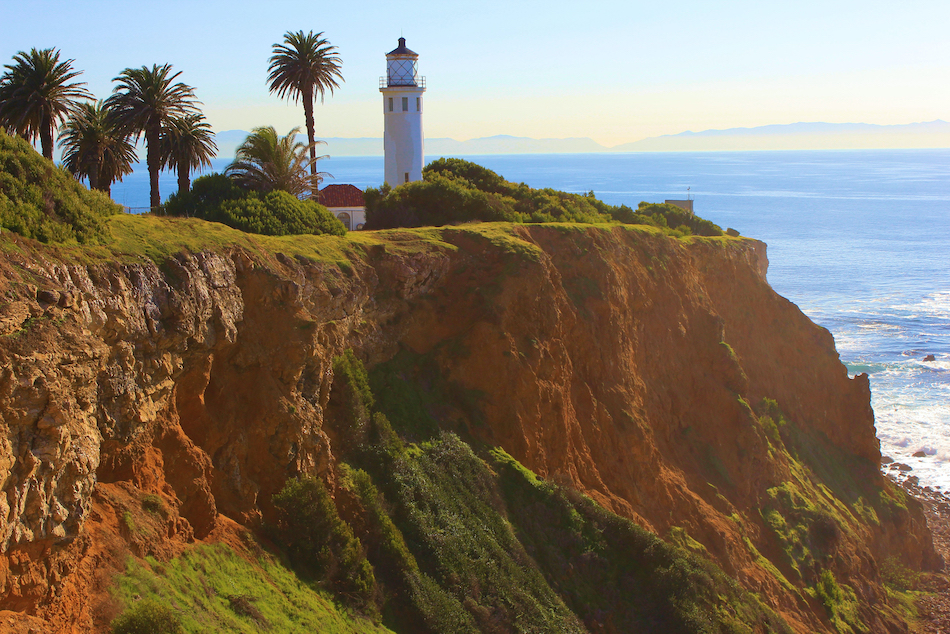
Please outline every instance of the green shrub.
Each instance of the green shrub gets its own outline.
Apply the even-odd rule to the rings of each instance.
[[[274,495],[272,501],[275,508],[275,520],[271,530],[276,540],[286,548],[289,558],[301,572],[325,583],[350,604],[369,607],[376,588],[376,583],[372,567],[363,554],[360,541],[354,535],[351,527],[339,517],[335,506],[323,482],[315,476],[288,480],[280,492]]]
[[[352,351],[350,348],[333,360],[334,378],[332,385],[327,420],[337,434],[340,447],[343,454],[350,454],[355,451],[366,449],[371,425],[371,409],[374,403],[365,368]]]
[[[102,244],[110,240],[105,218],[122,210],[103,192],[88,190],[69,173],[38,154],[29,143],[18,137],[9,136],[0,129],[0,227],[43,242]]]
[[[246,232],[267,235],[320,234],[345,235],[346,230],[342,223],[324,207],[312,201],[302,201],[287,192],[276,190],[266,194],[261,200],[254,191],[240,199],[223,201],[214,217],[208,218]]]
[[[916,590],[920,579],[920,574],[913,571],[905,566],[895,557],[890,557],[883,560],[880,565],[880,574],[884,583],[893,590],[901,592]]]
[[[508,627],[502,631],[530,631],[583,632],[584,628],[529,559],[504,515],[504,505],[493,474],[469,446],[453,434],[442,434],[437,441],[424,443],[417,452],[410,452],[395,465],[391,478],[392,495],[398,506],[398,523],[423,572],[437,580],[446,591],[460,601],[482,631],[493,631],[493,623],[505,623]],[[423,604],[420,609],[425,613],[432,613],[434,606]]]
[[[440,158],[433,161],[426,166],[423,173],[426,180],[436,175],[454,177],[463,179],[476,188],[482,191],[500,194],[507,194],[512,186],[502,177],[493,171],[477,164],[463,159],[455,158]]]
[[[510,183],[493,171],[466,160],[441,158],[430,163],[423,172],[424,180],[405,184],[392,189],[386,185],[380,190],[368,189],[366,193],[367,229],[454,224],[477,221],[540,222],[607,222],[633,216],[629,207],[615,207],[597,200],[591,192],[585,195],[575,194],[549,189],[533,189],[524,184]]]
[[[370,475],[362,469],[358,469],[348,472],[353,486],[369,516],[369,522],[373,530],[377,532],[382,556],[389,560],[391,565],[395,569],[405,571],[418,570],[418,564],[406,545],[403,535],[392,521],[382,504],[382,495],[375,486]]]
[[[695,215],[673,204],[640,202],[635,217],[644,224],[648,224],[668,228],[682,236],[688,235],[711,236],[723,236],[723,231],[719,226],[710,221]]]
[[[509,517],[528,553],[571,609],[594,631],[606,613],[615,631],[634,632],[644,631],[693,633],[731,631],[728,621],[732,619],[743,625],[735,631],[788,631],[781,618],[762,606],[712,562],[680,547],[665,543],[652,533],[626,519],[609,512],[578,492],[543,481],[501,449],[494,449],[491,456],[507,506]]]
[[[111,628],[113,634],[176,634],[184,632],[180,618],[174,610],[166,604],[150,599],[144,599],[137,602],[129,609],[112,621]]]
[[[130,511],[124,511],[122,515],[122,523],[128,533],[132,534],[138,532],[138,528]]]
[[[359,401],[361,406],[368,412],[374,406],[374,398],[370,388],[368,374],[363,364],[355,355],[352,349],[347,349],[344,353],[333,360],[334,375],[350,387],[354,395]]]
[[[345,235],[346,230],[343,224],[324,207],[313,201],[301,200],[286,192],[278,190],[262,195],[239,188],[226,176],[215,173],[196,179],[191,191],[183,194],[173,194],[165,204],[164,209],[166,214],[178,216],[190,216],[221,223],[246,232],[267,235],[326,234]]]
[[[240,188],[228,177],[219,173],[212,173],[198,178],[193,182],[190,191],[173,193],[163,205],[165,215],[205,218],[210,220],[225,201],[242,199],[247,193]]]
[[[522,221],[522,217],[515,214],[512,201],[498,195],[484,192],[473,187],[462,179],[446,177],[436,174],[424,180],[405,184],[392,190],[389,195],[378,199],[373,207],[367,206],[367,228],[373,229],[453,224],[472,221]]]
[[[145,494],[142,498],[141,503],[143,509],[149,512],[164,516],[167,514],[167,509],[161,497],[155,494]]]

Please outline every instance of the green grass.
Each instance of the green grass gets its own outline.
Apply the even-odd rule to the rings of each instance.
[[[130,609],[135,605],[138,597],[146,597],[171,607],[178,616],[185,632],[237,632],[250,634],[265,631],[275,633],[319,632],[327,634],[389,632],[387,628],[350,613],[331,600],[328,594],[313,589],[271,556],[263,553],[255,563],[248,561],[226,546],[219,544],[192,547],[179,557],[163,563],[150,558],[144,561],[130,558],[126,571],[115,579],[113,589],[114,595]]]
[[[855,634],[870,631],[859,617],[859,605],[857,597],[854,591],[850,586],[839,584],[830,570],[823,570],[813,590],[815,596],[821,601],[825,608],[833,627],[841,634]]]

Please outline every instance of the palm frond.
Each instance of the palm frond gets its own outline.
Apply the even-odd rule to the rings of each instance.
[[[59,130],[64,166],[78,178],[88,178],[92,188],[108,191],[115,181],[121,181],[123,176],[132,172],[132,165],[136,160],[135,148],[128,135],[117,129],[111,119],[107,107],[100,101],[82,103],[77,108]]]
[[[199,113],[193,113],[182,116],[176,116],[169,119],[163,129],[161,154],[163,161],[162,166],[173,169],[183,166],[193,169],[211,165],[211,159],[215,158],[218,149],[211,126],[206,122],[203,115]]]
[[[29,53],[19,52],[13,57],[13,63],[3,66],[6,70],[0,79],[0,125],[32,142],[39,136],[43,146],[44,155],[50,158],[52,154],[53,129],[75,111],[78,100],[91,99],[92,95],[83,87],[85,83],[72,81],[83,72],[72,69],[73,59],[60,61],[60,52],[54,48],[40,50],[33,48]]]
[[[150,69],[146,66],[139,68],[126,68],[113,81],[117,83],[112,95],[105,101],[105,105],[111,112],[116,125],[132,134],[137,138],[151,127],[159,126],[173,117],[182,117],[197,111],[196,107],[200,102],[196,100],[193,88],[181,82],[174,82],[181,75],[181,71],[173,73],[170,63],[160,66],[156,64]]]
[[[312,160],[309,155],[311,145],[295,140],[300,131],[299,127],[292,129],[286,136],[280,137],[272,126],[255,128],[237,149],[235,160],[226,168],[225,173],[244,189],[265,193],[275,190],[283,190],[300,197],[311,193],[318,184],[310,170]]]
[[[279,97],[297,101],[319,95],[322,101],[327,90],[332,94],[335,88],[339,88],[339,82],[344,81],[341,73],[342,61],[335,51],[338,49],[323,38],[323,32],[305,34],[302,30],[297,32],[287,32],[284,37],[284,43],[273,45],[273,54],[270,58],[268,80],[270,92],[276,92]]]

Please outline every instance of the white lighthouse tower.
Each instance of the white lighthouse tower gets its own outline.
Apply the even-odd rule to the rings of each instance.
[[[418,76],[418,54],[408,49],[405,44],[406,39],[400,36],[398,47],[387,54],[387,75],[380,78],[380,91],[383,95],[384,122],[385,182],[394,187],[404,183],[421,180],[424,157],[424,143],[422,125],[422,96],[426,89],[425,78]]]

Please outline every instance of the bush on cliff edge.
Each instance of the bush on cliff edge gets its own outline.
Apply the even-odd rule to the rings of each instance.
[[[584,195],[569,193],[548,188],[535,189],[523,184],[510,183],[493,171],[469,161],[455,158],[441,158],[429,164],[423,172],[423,180],[405,184],[393,189],[385,185],[381,189],[368,188],[366,192],[367,229],[456,224],[475,221],[540,222],[575,222],[588,223],[613,221],[632,211],[628,206],[613,206],[596,199],[592,192]]]
[[[215,173],[197,178],[190,192],[172,194],[163,208],[167,215],[195,217],[224,224],[245,232],[266,235],[326,234],[343,236],[346,232],[344,225],[323,206],[311,200],[301,200],[286,192],[275,190],[265,194],[241,189],[225,175]]]
[[[625,205],[614,206],[597,199],[592,191],[582,195],[555,190],[550,188],[534,189],[523,183],[518,184],[507,181],[500,175],[480,165],[459,158],[441,158],[429,164],[423,171],[423,180],[404,184],[393,189],[386,185],[379,189],[368,188],[365,194],[368,229],[427,226],[496,221],[523,223],[561,222],[590,223],[614,222],[655,226],[677,237],[688,235],[723,236],[723,230],[713,223],[670,204],[641,203],[636,211]]]

